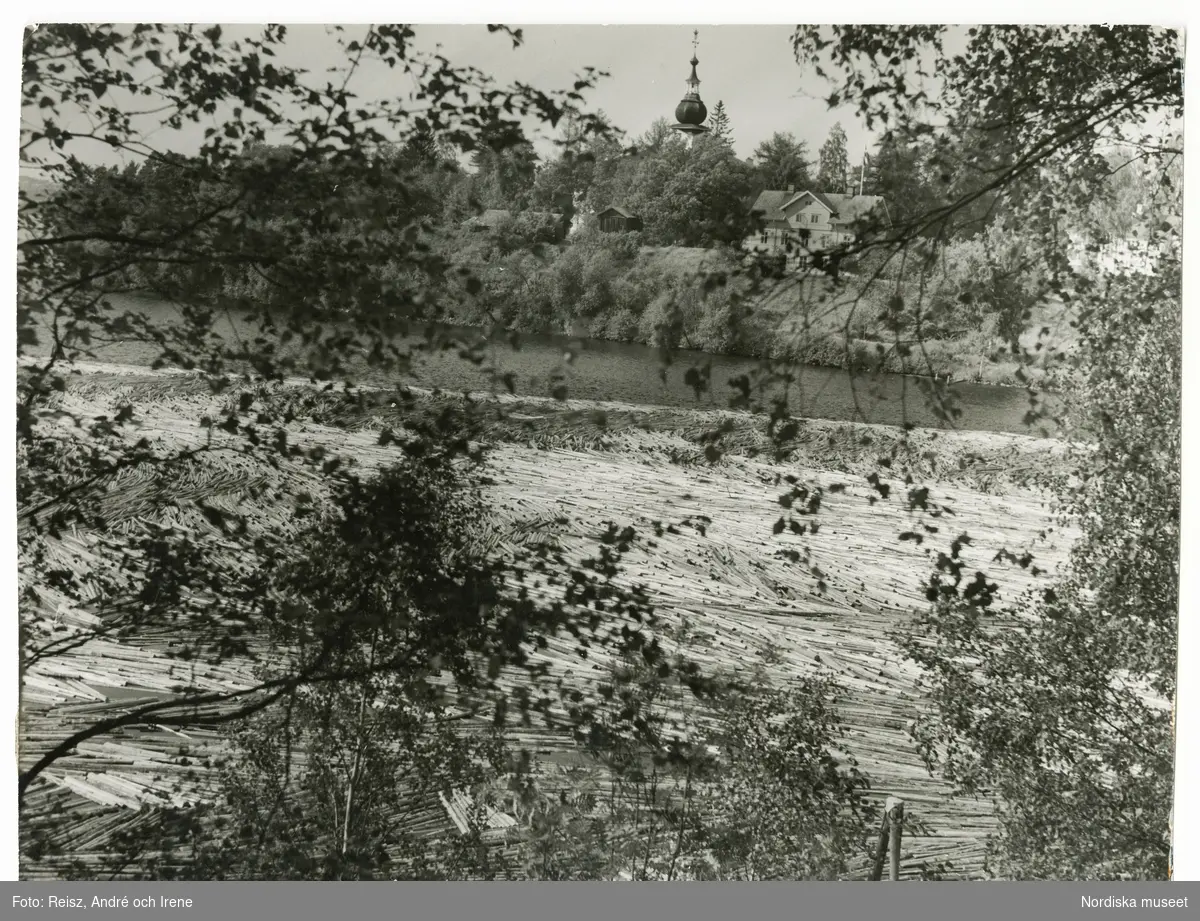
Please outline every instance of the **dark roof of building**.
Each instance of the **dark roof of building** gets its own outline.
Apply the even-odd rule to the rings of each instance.
[[[706,106],[698,96],[684,96],[678,105],[674,113],[677,121],[681,126],[696,128],[702,126],[708,114]]]
[[[597,216],[607,214],[611,212],[628,219],[636,219],[637,216],[624,208],[616,205],[611,205],[597,213]]]
[[[869,195],[827,194],[824,196],[833,206],[838,223],[852,223],[861,219],[880,206],[883,200],[881,196]]]
[[[784,191],[764,190],[758,196],[752,207],[752,211],[762,213],[765,220],[769,221],[776,220],[784,220],[782,206],[795,196],[795,192]]]
[[[760,193],[752,208],[753,211],[762,213],[767,224],[785,220],[784,208],[800,197],[810,195],[831,211],[833,223],[844,224],[853,223],[878,206],[882,201],[881,196],[867,195],[850,195],[838,193],[826,193],[813,190],[786,191],[766,190]]]
[[[881,196],[821,192],[814,190],[806,190],[796,193],[786,202],[784,206],[806,194],[810,195],[831,211],[834,223],[852,223],[871,211],[882,201]]]
[[[816,199],[820,203],[830,210],[835,216],[838,212],[837,206],[831,198],[831,196],[837,193],[825,193],[815,190],[810,190],[806,192]],[[801,195],[806,193],[804,191],[798,194]]]

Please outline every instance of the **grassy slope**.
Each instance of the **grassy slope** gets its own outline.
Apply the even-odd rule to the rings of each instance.
[[[1008,386],[1022,385],[1015,372],[1022,366],[1007,353],[1007,343],[983,330],[953,338],[927,340],[906,359],[897,354],[894,343],[879,335],[880,327],[875,318],[878,297],[859,297],[856,291],[857,279],[850,275],[837,288],[824,276],[801,278],[794,275],[771,283],[748,304],[752,312],[740,349],[759,357],[787,358],[811,365],[878,370]],[[1046,303],[1035,311],[1020,342],[1023,349],[1038,356],[1031,369],[1027,364],[1024,371],[1036,379],[1044,370],[1043,356],[1055,350],[1069,352],[1074,342],[1069,313],[1061,303]],[[685,247],[643,247],[638,267],[680,277],[730,268],[713,250]],[[878,347],[881,343],[886,350],[881,360]]]
[[[852,750],[875,780],[878,795],[901,794],[938,835],[907,841],[906,873],[923,861],[951,860],[958,875],[977,875],[982,857],[982,835],[992,824],[987,805],[955,799],[925,774],[903,728],[919,704],[915,672],[900,660],[887,634],[919,598],[925,551],[895,538],[913,522],[896,501],[870,504],[862,473],[898,436],[895,430],[821,423],[808,425],[784,466],[750,456],[758,445],[754,422],[736,419],[730,437],[733,456],[715,467],[698,461],[698,435],[728,415],[514,399],[483,434],[496,443],[492,457],[498,547],[518,540],[524,526],[566,518],[557,535],[569,554],[583,553],[604,519],[640,524],[704,513],[714,520],[705,538],[688,533],[661,541],[654,556],[631,559],[629,577],[650,586],[655,602],[669,618],[688,618],[700,628],[699,658],[725,665],[744,663],[764,649],[774,650],[773,680],[817,669],[829,669],[846,691],[843,709]],[[916,433],[915,463],[946,472],[933,496],[957,508],[956,528],[973,534],[972,552],[985,565],[999,548],[1033,547],[1052,570],[1072,537],[1054,530],[1040,495],[1011,481],[1015,456],[1039,467],[1062,446],[1025,438],[985,434]],[[89,848],[102,849],[106,833],[134,819],[127,807],[165,795],[187,799],[204,795],[204,775],[190,779],[175,763],[179,739],[147,732],[117,745],[97,739],[62,764],[38,795],[68,805],[79,829],[101,832]],[[54,668],[35,669],[26,682],[25,760],[64,731],[72,717],[120,706],[130,693],[163,693],[174,680],[169,662],[130,641],[85,646]],[[220,404],[186,376],[111,372],[75,378],[65,399],[77,410],[93,414],[133,399],[146,435],[169,444],[188,444],[203,436],[193,420]],[[299,469],[265,470],[216,459],[200,464],[178,491],[180,525],[206,527],[191,503],[195,497],[249,511],[254,529],[285,527],[286,513],[263,504],[251,486],[266,474],[293,491],[313,485]],[[394,448],[379,447],[376,430],[392,423],[390,401],[358,414],[339,411],[328,396],[313,397],[310,420],[293,425],[292,441],[342,447],[368,468],[388,462]],[[799,472],[824,484],[845,483],[849,489],[825,503],[819,537],[770,536],[777,514],[775,476]],[[64,539],[60,557],[86,577],[98,548],[90,534]],[[828,589],[820,593],[808,573],[778,557],[777,551],[806,544],[825,574]],[[137,514],[147,485],[131,475],[112,489],[113,513]],[[58,604],[53,591],[42,585],[45,606],[40,617],[76,628],[86,622],[87,613]],[[562,735],[535,729],[519,738],[551,760],[572,747]],[[559,671],[572,670],[576,681],[593,680],[569,647],[558,645],[547,653]],[[242,680],[234,668],[200,669],[196,681],[219,684]],[[1020,571],[1004,574],[1005,598],[1016,599],[1031,579]],[[602,408],[611,420],[603,433],[588,428],[582,420]],[[196,739],[195,746],[219,745],[219,739]],[[417,405],[436,412],[436,400]]]
[[[834,288],[825,278],[803,279],[792,277],[777,282],[753,304],[758,338],[755,345],[810,364],[866,368],[998,385],[1021,385],[1016,373],[1021,365],[1008,354],[1003,340],[982,330],[949,339],[929,339],[917,346],[909,359],[901,358],[875,319],[875,300],[858,296],[853,277],[841,288]],[[1069,313],[1061,303],[1046,303],[1035,311],[1020,342],[1023,349],[1041,356],[1053,350],[1069,352],[1075,341]],[[1041,359],[1025,370],[1034,379],[1043,371]],[[878,365],[878,345],[886,349],[881,369]]]

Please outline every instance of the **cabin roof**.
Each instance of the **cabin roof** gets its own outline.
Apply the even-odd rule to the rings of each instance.
[[[782,210],[783,205],[795,196],[794,192],[771,190],[765,190],[760,192],[751,209],[754,212],[761,212],[766,221],[784,220],[785,216]]]
[[[597,216],[601,216],[613,213],[628,219],[636,219],[636,215],[624,208],[616,205],[611,205],[599,212]]]
[[[838,193],[828,193],[812,190],[791,191],[767,190],[761,192],[752,207],[753,211],[761,213],[767,226],[776,226],[776,222],[786,222],[786,208],[806,196],[810,196],[831,213],[831,222],[837,224],[851,224],[878,206],[882,200],[881,196],[867,195],[850,195]]]
[[[878,207],[882,201],[881,196],[869,195],[857,195],[825,193],[824,197],[832,207],[836,223],[852,223],[860,219]]]

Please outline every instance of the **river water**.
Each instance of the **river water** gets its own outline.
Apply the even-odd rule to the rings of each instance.
[[[458,349],[421,352],[405,382],[418,386],[457,391],[490,389],[499,386],[486,367],[510,373],[516,394],[546,396],[565,383],[568,398],[703,409],[727,409],[735,392],[729,381],[746,375],[753,381],[764,365],[757,359],[692,351],[676,351],[667,364],[661,351],[644,345],[543,334],[520,334],[514,347],[503,332],[490,336],[474,328],[440,327],[464,343],[486,341],[484,366],[477,366],[461,357]],[[938,417],[916,377],[893,374],[873,374],[805,365],[773,366],[776,379],[754,392],[753,398],[764,405],[787,385],[790,411],[795,415],[844,421],[1033,434],[1052,434],[1041,426],[1032,430],[1025,420],[1030,408],[1030,395],[1022,389],[963,383],[949,385],[960,415],[950,423]],[[158,355],[157,347],[135,342],[107,343],[94,349],[96,360],[148,366]],[[113,299],[118,309],[137,310],[162,323],[178,322],[177,308],[169,304],[138,298]],[[688,368],[709,368],[710,388],[699,396],[687,381]],[[224,337],[233,332],[252,338],[257,334],[246,324],[221,320],[217,327]],[[396,384],[395,378],[385,379],[361,364],[358,383],[375,385]],[[792,379],[786,384],[776,377],[783,371]]]

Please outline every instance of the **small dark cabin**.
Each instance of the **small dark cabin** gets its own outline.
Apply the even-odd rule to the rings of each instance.
[[[622,232],[639,231],[643,229],[642,221],[636,216],[624,209],[617,206],[611,206],[599,212],[596,216],[600,230],[604,232]]]

